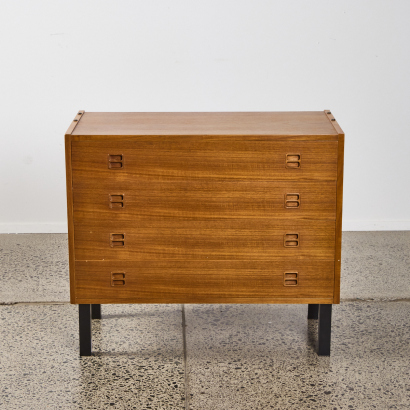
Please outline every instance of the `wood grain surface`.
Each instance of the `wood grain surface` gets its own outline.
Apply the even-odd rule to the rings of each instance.
[[[303,260],[269,261],[211,261],[207,260],[197,261],[163,261],[153,260],[149,261],[109,262],[76,262],[76,303],[306,303],[313,300],[319,303],[330,303],[333,293],[333,261],[317,261],[306,259]],[[284,286],[284,275],[285,271],[298,271],[298,286]],[[112,286],[111,277],[114,272],[124,272],[125,286]]]
[[[321,112],[279,113],[85,113],[80,110],[66,134],[66,155],[71,297],[73,303],[340,303],[340,273],[344,134],[331,112]],[[297,201],[297,208],[287,208],[285,200],[288,193]],[[297,281],[284,281],[284,272],[297,272]],[[287,244],[296,243],[296,247],[285,246],[285,234],[291,235]]]
[[[110,220],[101,220],[100,226],[81,224],[75,225],[75,250],[76,260],[128,260],[169,259],[250,260],[273,260],[279,258],[300,258],[313,257],[334,260],[335,221],[311,221],[303,220],[297,221],[265,219],[245,219],[179,220],[168,218],[142,220],[133,226],[121,225]],[[109,236],[113,233],[125,234],[125,248],[111,248]],[[300,237],[298,248],[289,248],[284,246],[284,235],[298,233]]]
[[[175,138],[171,141],[163,141],[159,138],[154,138],[150,141],[141,141],[137,139],[131,141],[119,139],[111,142],[89,141],[72,141],[72,152],[73,189],[94,187],[111,183],[120,189],[130,188],[139,179],[152,180],[203,179],[207,180],[212,179],[306,180],[337,180],[337,141],[315,141],[311,142],[299,141],[250,141],[245,138],[233,141],[215,139],[211,142],[205,138],[191,137]],[[301,158],[301,167],[296,169],[286,168],[286,154],[298,154]],[[113,170],[108,167],[108,155],[122,155],[123,168]]]
[[[184,181],[178,180],[176,182],[149,180],[136,181],[132,189],[120,189],[113,183],[106,183],[104,188],[77,189],[73,190],[74,212],[74,220],[77,224],[90,223],[100,224],[100,221],[110,219],[122,224],[132,225],[135,221],[150,217],[209,219],[216,218],[247,218],[320,219],[335,220],[336,200],[336,181],[315,182],[307,181],[300,182],[270,181],[208,181],[204,180]],[[287,194],[297,194],[299,198],[298,207],[294,208],[286,208],[285,198]],[[112,203],[110,195],[121,195],[122,199],[119,206],[112,208]]]
[[[75,276],[75,251],[74,228],[73,205],[72,177],[72,171],[71,164],[72,160],[71,151],[71,136],[66,134],[65,139],[65,154],[66,176],[67,202],[67,214],[68,236],[69,265],[70,285],[70,299],[71,303],[75,303],[75,285],[76,281]]]
[[[108,113],[86,112],[81,120],[74,130],[73,135],[178,135],[300,135],[337,135],[333,126],[327,121],[323,111],[314,111],[310,112],[237,112],[201,113],[197,112],[161,113]]]
[[[340,289],[341,267],[342,236],[342,218],[343,196],[343,184],[344,162],[344,148],[345,136],[343,131],[330,110],[324,110],[327,117],[338,134],[338,160],[337,183],[337,192],[336,215],[336,225],[335,230],[336,234],[335,247],[335,270],[334,293],[334,298],[333,303],[338,304],[340,303]]]

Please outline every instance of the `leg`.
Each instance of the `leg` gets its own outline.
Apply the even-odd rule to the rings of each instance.
[[[318,356],[330,356],[331,334],[331,322],[332,304],[319,304],[318,339]]]
[[[308,319],[318,319],[318,313],[319,305],[317,304],[308,304]]]
[[[80,351],[80,356],[91,356],[91,344],[92,340],[91,325],[91,304],[79,304],[79,329]]]
[[[101,319],[101,305],[99,304],[93,304],[91,305],[92,315],[92,319]]]

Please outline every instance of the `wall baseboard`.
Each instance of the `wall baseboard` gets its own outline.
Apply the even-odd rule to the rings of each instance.
[[[343,231],[405,231],[410,230],[410,220],[343,220]],[[67,223],[0,223],[0,234],[25,233],[67,233]]]
[[[410,220],[350,220],[346,219],[348,220],[343,220],[343,231],[405,231],[410,230]]]
[[[16,233],[68,233],[67,222],[64,223],[0,223],[0,234],[9,233],[11,234]]]

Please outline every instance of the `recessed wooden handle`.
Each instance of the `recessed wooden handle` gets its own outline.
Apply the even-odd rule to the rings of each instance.
[[[286,154],[286,168],[296,169],[301,168],[301,154]]]
[[[290,194],[285,194],[285,207],[288,208],[298,208],[300,205],[300,194],[294,193],[288,193]]]
[[[125,284],[125,272],[112,272],[111,275],[111,286],[124,286]]]
[[[109,207],[112,209],[120,209],[124,208],[124,195],[120,194],[110,194],[109,197]]]
[[[108,157],[108,168],[116,170],[124,168],[123,167],[123,155],[121,154],[109,154]]]
[[[297,233],[289,233],[284,235],[284,246],[287,247],[298,247],[299,245],[299,234]]]
[[[121,233],[111,233],[110,236],[110,246],[113,247],[125,247],[125,234]]]
[[[297,286],[298,284],[298,272],[294,271],[290,272],[285,272],[284,275],[284,286]]]

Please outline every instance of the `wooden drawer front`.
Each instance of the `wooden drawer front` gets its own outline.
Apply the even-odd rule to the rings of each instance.
[[[97,187],[109,180],[119,189],[129,189],[139,180],[196,179],[220,179],[301,180],[305,179],[318,180],[336,180],[337,166],[337,141],[277,141],[261,138],[257,140],[246,137],[185,137],[136,137],[132,140],[102,141],[72,141],[72,172],[74,189],[88,189]]]
[[[176,259],[231,260],[274,260],[280,258],[317,258],[330,260],[334,259],[335,221],[313,221],[305,220],[293,221],[278,219],[218,219],[198,220],[165,218],[137,220],[132,227],[125,223],[121,225],[114,221],[102,221],[101,226],[81,224],[75,226],[75,260],[143,260]],[[294,235],[299,235],[295,241]]]
[[[329,303],[333,296],[333,277],[334,267],[332,261],[314,261],[308,259],[304,260],[270,262],[266,261],[142,261],[116,262],[76,262],[76,303],[248,303],[267,303],[271,302],[294,303],[308,303],[308,301],[319,303]],[[285,271],[297,273],[297,286],[286,286],[284,282]],[[113,277],[122,279],[113,284]]]
[[[108,219],[122,224],[126,222],[134,227],[138,220],[152,217],[209,219],[214,218],[297,218],[324,219],[335,220],[336,200],[336,183],[332,181],[315,182],[235,181],[196,181],[138,181],[134,189],[120,190],[111,182],[102,189],[98,187],[89,190],[77,189],[73,191],[74,209],[74,221],[80,226],[84,221],[99,225]]]

